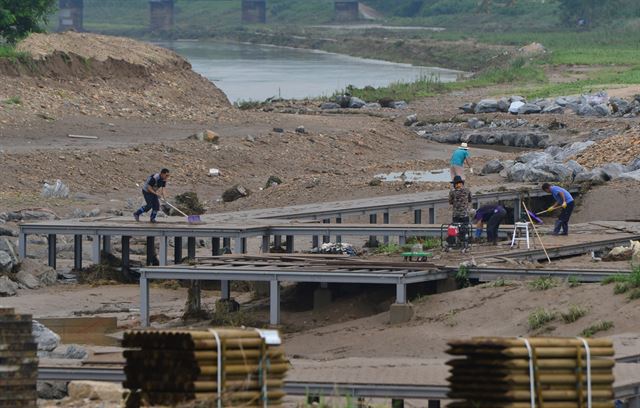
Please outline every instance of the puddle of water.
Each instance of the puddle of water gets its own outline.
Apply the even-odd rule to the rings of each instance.
[[[374,177],[380,179],[385,182],[394,182],[398,181],[411,182],[451,182],[450,171],[447,167],[446,169],[441,169],[429,171],[415,171],[393,172],[375,175]]]

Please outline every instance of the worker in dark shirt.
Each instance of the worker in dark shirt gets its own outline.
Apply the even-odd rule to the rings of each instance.
[[[478,208],[474,217],[474,222],[476,225],[476,238],[480,238],[482,231],[483,224],[486,223],[487,236],[487,240],[494,245],[497,245],[498,233],[500,223],[503,221],[506,215],[506,211],[504,207],[498,204],[490,204]]]
[[[159,198],[165,199],[165,192],[166,182],[169,176],[169,169],[163,168],[160,172],[149,176],[142,188],[142,191],[146,204],[133,213],[134,219],[138,222],[141,215],[151,209],[150,222],[155,223],[158,212],[160,208]]]

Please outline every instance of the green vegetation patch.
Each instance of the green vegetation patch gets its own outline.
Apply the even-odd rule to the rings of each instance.
[[[571,305],[567,312],[561,312],[561,316],[562,320],[566,323],[572,323],[578,320],[582,317],[588,313],[588,309],[584,307],[577,305]]]
[[[548,323],[554,320],[556,316],[556,313],[547,310],[543,308],[536,308],[528,317],[528,324],[530,330],[535,330],[539,329],[543,327]]]
[[[541,291],[547,290],[558,286],[559,282],[555,279],[549,276],[550,277],[540,277],[528,283],[528,287],[532,290]]]
[[[623,294],[628,293],[628,300],[634,300],[640,298],[640,266],[638,266],[633,268],[632,272],[625,274],[618,274],[605,278],[602,282],[603,285],[614,283],[614,294]]]
[[[614,327],[614,323],[611,321],[600,321],[584,329],[580,334],[580,336],[585,337],[591,337],[597,333],[602,331],[606,331]]]

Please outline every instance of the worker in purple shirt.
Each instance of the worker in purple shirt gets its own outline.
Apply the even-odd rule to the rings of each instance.
[[[483,224],[486,223],[487,237],[488,242],[497,245],[499,227],[501,222],[503,221],[507,213],[504,207],[498,204],[488,204],[477,209],[474,218],[474,224],[476,224],[476,231],[475,238],[481,238]]]
[[[541,186],[544,192],[551,193],[556,202],[546,210],[550,212],[558,208],[563,208],[558,219],[555,224],[553,235],[568,235],[569,230],[568,225],[569,220],[574,208],[575,204],[573,197],[567,190],[561,187],[545,183]]]

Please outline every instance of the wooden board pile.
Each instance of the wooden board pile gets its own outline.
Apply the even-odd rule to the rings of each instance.
[[[282,389],[288,365],[282,348],[268,343],[259,331],[250,329],[213,329],[209,331],[133,331],[125,333],[122,346],[133,349],[124,351],[126,380],[123,385],[133,391],[128,401],[128,407],[143,404],[159,405],[171,405],[195,399],[208,401],[210,406],[239,407],[280,407],[285,394]]]
[[[37,407],[37,391],[36,387],[38,363],[37,354],[37,344],[34,340],[32,333],[32,315],[17,315],[12,308],[0,308],[0,408],[9,407]]]
[[[535,407],[554,408],[613,408],[613,382],[614,352],[611,339],[586,339],[587,346],[578,338],[527,338],[528,344],[523,338],[476,338],[466,341],[454,341],[449,343],[448,355],[460,356],[447,363],[451,368],[449,397],[456,400],[448,407],[457,408],[531,408]],[[592,404],[587,405],[590,397]]]

